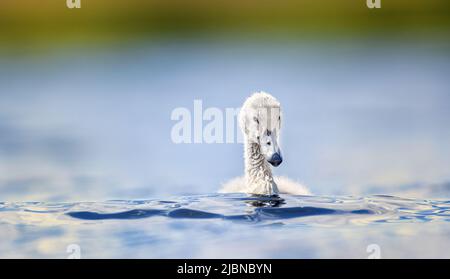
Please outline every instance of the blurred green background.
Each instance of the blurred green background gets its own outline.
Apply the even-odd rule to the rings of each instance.
[[[127,43],[131,40],[150,39],[165,37],[217,39],[224,38],[268,38],[273,39],[278,36],[292,40],[313,38],[382,36],[399,39],[427,40],[431,37],[448,40],[450,27],[450,2],[446,0],[383,0],[381,9],[367,9],[366,0],[347,0],[343,1],[329,0],[290,0],[286,1],[250,0],[241,1],[225,0],[81,0],[81,9],[67,9],[66,0],[1,0],[0,5],[0,48],[4,51],[29,51],[48,50],[69,44],[94,45]]]

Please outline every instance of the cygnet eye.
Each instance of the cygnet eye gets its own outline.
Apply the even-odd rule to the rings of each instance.
[[[268,143],[267,141],[267,145],[270,146],[271,144],[270,140]]]
[[[257,117],[255,117],[253,118],[256,123],[259,124],[259,121]]]

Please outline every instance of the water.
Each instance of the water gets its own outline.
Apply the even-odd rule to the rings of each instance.
[[[284,120],[281,139],[284,162],[274,173],[305,183],[316,195],[351,195],[364,196],[376,194],[429,198],[450,198],[450,130],[448,126],[450,119],[450,61],[447,49],[430,44],[349,41],[324,43],[248,42],[207,43],[197,42],[165,42],[139,45],[127,48],[94,50],[74,50],[59,56],[35,59],[15,58],[0,58],[0,201],[97,201],[211,193],[217,192],[223,182],[243,174],[242,144],[175,144],[171,139],[171,129],[177,122],[170,119],[174,108],[184,107],[192,111],[194,99],[202,99],[204,109],[216,107],[223,111],[227,108],[238,108],[253,90],[267,90],[282,102]]]
[[[448,43],[397,43],[389,41],[344,41],[338,42],[194,42],[185,41],[149,42],[125,47],[98,49],[69,49],[59,55],[44,57],[0,57],[0,202],[0,257],[39,258],[68,258],[79,249],[81,258],[203,258],[363,258],[380,256],[384,258],[450,257],[450,232],[448,211],[450,196],[450,106],[450,60]],[[304,183],[316,196],[309,197],[282,196],[282,200],[264,200],[238,195],[203,195],[217,192],[224,181],[243,175],[242,144],[175,144],[171,139],[171,129],[175,123],[170,116],[174,108],[185,107],[192,111],[194,99],[201,99],[205,108],[217,107],[221,110],[240,107],[245,98],[254,90],[267,90],[282,102],[284,119],[281,139],[284,162],[273,173]]]
[[[391,196],[345,197],[310,196],[292,196],[284,195],[280,198],[253,197],[240,194],[213,194],[209,195],[181,196],[163,200],[117,200],[102,202],[52,203],[31,202],[23,203],[0,203],[0,230],[2,234],[0,241],[0,257],[39,258],[64,258],[72,256],[74,246],[82,258],[104,257],[113,258],[201,258],[205,257],[224,258],[299,258],[338,257],[365,258],[375,255],[385,258],[450,257],[450,200],[428,200],[408,199]]]

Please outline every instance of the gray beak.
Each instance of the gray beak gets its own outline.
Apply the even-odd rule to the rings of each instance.
[[[283,161],[281,155],[278,153],[274,153],[269,161],[268,159],[268,161],[271,165],[275,167],[279,166],[282,162]]]

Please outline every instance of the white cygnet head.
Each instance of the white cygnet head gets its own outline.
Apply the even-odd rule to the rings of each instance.
[[[247,143],[255,143],[259,144],[261,152],[267,161],[273,166],[278,167],[282,162],[282,157],[279,144],[279,140],[281,125],[281,107],[279,102],[270,94],[263,92],[255,93],[246,100],[240,112],[239,119],[240,126]]]

